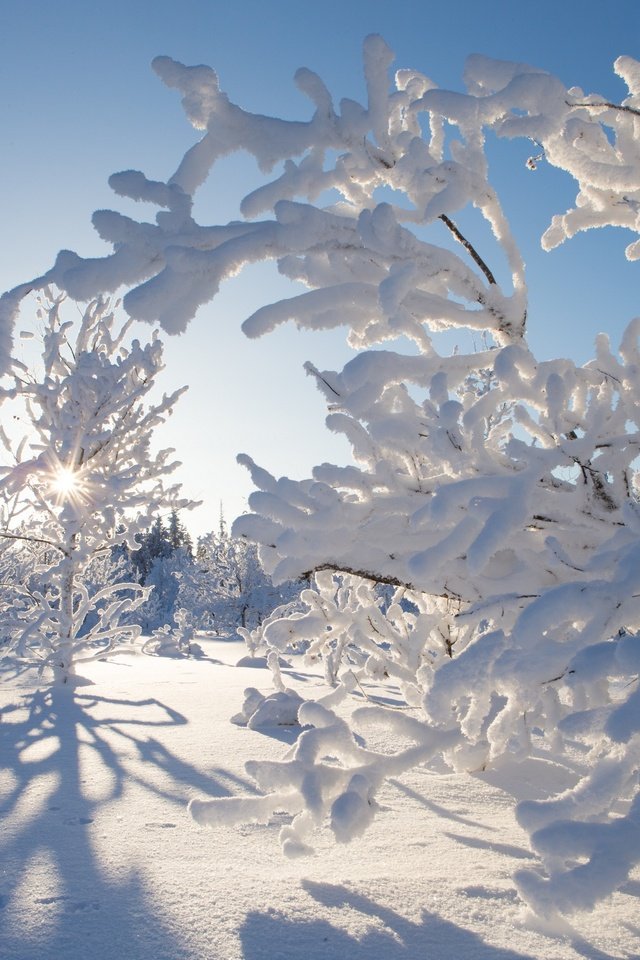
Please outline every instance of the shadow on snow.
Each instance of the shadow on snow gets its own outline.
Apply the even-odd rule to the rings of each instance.
[[[234,780],[222,771],[214,778],[176,756],[153,734],[163,728],[185,726],[186,718],[157,699],[133,700],[112,698],[52,687],[27,694],[0,710],[0,757],[3,770],[0,817],[4,827],[0,844],[0,955],[7,960],[50,960],[64,956],[90,955],[93,960],[152,960],[177,960],[192,956],[169,920],[155,912],[142,874],[120,857],[114,859],[98,845],[105,840],[94,821],[104,806],[121,797],[130,782],[176,806],[184,818],[187,797],[194,789],[217,797],[230,793],[221,780]],[[122,818],[121,831],[127,835],[138,829],[133,808],[133,824]],[[143,824],[147,828],[176,826],[165,822]],[[9,817],[18,822],[17,829],[9,829]],[[37,884],[30,883],[35,871]]]
[[[371,920],[371,926],[363,936],[356,938],[324,919],[295,921],[276,913],[262,914],[255,911],[247,916],[241,934],[244,960],[271,960],[274,956],[268,946],[277,943],[279,960],[297,960],[302,956],[306,960],[344,958],[351,960],[413,960],[419,956],[422,960],[459,960],[472,957],[476,960],[536,960],[533,956],[509,949],[500,949],[485,943],[476,934],[423,909],[420,922],[415,922],[365,896],[356,893],[343,886],[303,881],[303,887],[316,901],[336,910],[347,908]]]
[[[341,885],[302,881],[302,889],[319,903],[337,911],[346,909],[361,914],[369,926],[363,936],[356,937],[325,919],[304,919],[297,921],[276,911],[248,913],[241,931],[244,960],[319,960],[415,960],[460,960],[467,957],[476,960],[536,960],[536,956],[513,949],[497,947],[486,942],[475,933],[423,908],[420,921],[410,920],[391,909]],[[577,937],[570,945],[576,953],[588,960],[620,960]]]

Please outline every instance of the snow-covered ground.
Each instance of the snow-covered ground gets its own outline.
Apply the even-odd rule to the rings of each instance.
[[[209,830],[197,826],[186,811],[189,798],[249,794],[254,790],[243,769],[248,758],[280,758],[296,736],[291,729],[249,730],[228,722],[241,708],[245,687],[271,688],[269,672],[234,665],[244,651],[239,643],[203,640],[205,659],[182,660],[134,655],[85,668],[93,683],[70,692],[35,684],[32,675],[4,668],[0,684],[0,957],[5,960],[265,960],[326,958],[424,960],[608,960],[640,956],[640,875],[592,914],[574,917],[575,936],[549,937],[526,924],[511,878],[512,870],[532,859],[512,812],[517,795],[540,796],[549,788],[562,789],[541,760],[518,769],[518,780],[508,771],[474,778],[418,768],[386,786],[381,798],[384,807],[365,836],[346,847],[332,844],[327,836],[319,837],[314,858],[290,861],[281,856],[277,835],[281,824]],[[296,664],[284,681],[308,697],[320,681]]]

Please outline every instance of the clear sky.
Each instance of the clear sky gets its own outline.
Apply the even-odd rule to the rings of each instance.
[[[557,74],[564,82],[620,100],[625,88],[612,71],[612,61],[621,53],[640,58],[640,0],[581,0],[540,0],[534,3],[463,0],[325,0],[316,4],[292,0],[113,0],[93,3],[81,0],[2,0],[0,7],[0,291],[47,270],[60,247],[88,256],[108,252],[90,226],[94,209],[123,207],[107,186],[108,175],[121,169],[142,169],[150,178],[166,180],[197,136],[184,117],[177,94],[163,86],[149,66],[154,55],[167,54],[188,64],[207,63],[217,69],[223,90],[248,110],[307,120],[312,108],[293,86],[292,76],[300,65],[319,72],[336,97],[362,98],[361,44],[367,33],[380,32],[395,51],[397,66],[418,68],[443,86],[461,90],[464,61],[469,52],[528,62]],[[218,300],[202,310],[183,337],[166,339],[166,389],[189,382],[190,388],[162,441],[178,449],[186,494],[206,502],[187,522],[196,533],[215,527],[221,499],[228,519],[242,511],[251,484],[234,457],[244,451],[274,473],[307,477],[314,462],[346,460],[347,446],[324,429],[324,403],[301,369],[306,358],[321,368],[339,369],[349,356],[342,333],[302,334],[289,327],[258,341],[245,340],[239,323],[261,303],[288,295],[271,270],[261,266],[227,284]],[[505,183],[504,202],[527,260],[531,295],[530,341],[540,355],[570,354],[583,361],[589,357],[595,333],[607,329],[616,341],[625,323],[636,314],[639,264],[627,264],[622,253],[628,238],[611,230],[583,235],[549,255],[539,251],[539,237],[553,212],[563,212],[572,196],[568,180],[556,171],[525,171],[526,146],[508,145],[498,159],[494,184]],[[238,215],[239,200],[257,183],[253,164],[236,157],[224,162],[197,199],[199,222],[223,222]]]

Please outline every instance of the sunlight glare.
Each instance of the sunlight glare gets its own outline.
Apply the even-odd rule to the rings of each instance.
[[[69,468],[64,467],[60,467],[56,472],[53,480],[52,487],[54,491],[64,497],[71,497],[79,491],[79,482],[76,472]]]

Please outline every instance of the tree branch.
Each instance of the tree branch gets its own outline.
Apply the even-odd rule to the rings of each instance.
[[[410,590],[414,592],[429,596],[434,596],[451,601],[468,602],[457,594],[445,590],[440,594],[429,594],[416,585],[401,580],[390,575],[385,575],[370,571],[350,568],[345,566],[328,562],[319,565],[306,572],[300,574],[300,578],[310,578],[316,573],[327,570],[335,573],[358,577],[376,583],[385,584]]]
[[[52,541],[37,537],[14,534],[4,531],[0,531],[0,537],[10,539],[26,541],[26,542],[41,543],[54,548],[66,555],[65,550],[58,544]]]
[[[490,285],[497,285],[495,278],[492,272],[485,262],[480,256],[470,242],[466,239],[453,222],[447,215],[443,213],[438,217],[447,227],[453,235],[463,246],[484,274],[487,280]]]
[[[630,113],[640,117],[640,109],[620,104],[616,104],[608,101],[596,102],[573,102],[565,101],[566,105],[571,107],[598,108],[607,108]]]
[[[395,577],[382,575],[374,572],[356,569],[327,562],[314,567],[308,571],[301,574],[301,578],[310,578],[316,573],[326,570],[341,574],[345,574],[378,583],[382,583],[399,587],[403,587],[418,592],[423,592],[412,584],[404,582]]]

